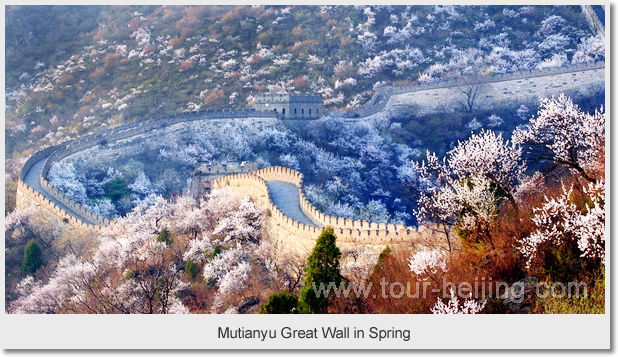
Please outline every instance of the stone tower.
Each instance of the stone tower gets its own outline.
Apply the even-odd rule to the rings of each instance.
[[[256,110],[273,111],[277,113],[278,118],[283,119],[318,119],[323,113],[323,100],[321,94],[260,94],[255,97],[254,104]]]

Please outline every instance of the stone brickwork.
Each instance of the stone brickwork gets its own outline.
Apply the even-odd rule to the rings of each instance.
[[[380,88],[364,106],[343,112],[332,113],[351,119],[370,119],[391,117],[405,111],[412,112],[416,115],[460,111],[466,100],[464,92],[470,86],[477,86],[479,91],[473,108],[484,110],[502,106],[506,103],[526,103],[534,106],[538,104],[540,98],[564,93],[574,97],[591,96],[603,91],[605,87],[605,62],[599,62],[590,64],[568,67],[500,74],[480,78],[476,80],[467,79],[446,81],[433,84],[429,84]]]
[[[35,190],[30,186],[20,181],[18,183],[16,201],[16,207],[19,209],[25,209],[31,207],[33,207],[48,217],[56,217],[58,221],[66,224],[75,229],[85,232],[101,233],[104,226],[90,224],[69,214],[41,193]]]
[[[95,230],[99,231],[111,221],[91,212],[50,184],[46,179],[52,164],[73,155],[77,159],[85,159],[90,160],[95,157],[99,160],[136,153],[149,147],[149,143],[160,142],[167,139],[171,140],[183,134],[206,128],[214,131],[226,124],[242,122],[261,127],[276,125],[277,119],[275,113],[257,111],[253,109],[236,109],[234,110],[212,110],[196,112],[182,113],[161,117],[146,119],[66,142],[38,151],[29,158],[22,168],[16,194],[19,208],[34,206],[41,209],[46,213],[55,215],[63,222],[77,229]],[[40,163],[44,163],[32,186],[28,184],[26,178],[34,166]],[[72,212],[62,209],[62,205]]]
[[[301,254],[308,254],[313,247],[317,238],[326,226],[332,226],[337,237],[337,244],[343,249],[356,249],[368,246],[375,254],[379,254],[386,246],[446,245],[443,235],[430,227],[423,227],[417,228],[391,224],[378,223],[331,216],[321,213],[305,198],[303,187],[303,174],[288,168],[275,166],[249,173],[226,176],[213,181],[213,188],[228,187],[234,191],[249,196],[259,205],[267,209],[268,215],[265,226],[266,234],[274,244],[278,254],[296,253]],[[287,216],[273,202],[266,181],[280,181],[293,184],[298,187],[301,200],[301,210],[319,226],[312,226],[298,222]]]
[[[225,176],[238,173],[245,173],[258,170],[258,162],[249,162],[243,161],[241,162],[203,162],[197,163],[194,171],[191,175],[192,177],[190,191],[195,194],[199,193],[203,191],[208,192],[211,188],[211,183],[214,179]]]
[[[256,109],[264,111],[274,111],[282,119],[318,119],[323,113],[323,100],[321,95],[309,94],[296,95],[294,94],[260,94],[255,96],[254,105]]]

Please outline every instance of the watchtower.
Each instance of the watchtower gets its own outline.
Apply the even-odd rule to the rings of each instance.
[[[241,162],[200,162],[196,163],[194,172],[191,174],[193,179],[190,187],[189,188],[195,195],[203,192],[210,192],[211,187],[211,183],[214,179],[233,174],[250,172],[258,170],[258,166],[257,162],[249,162],[243,161]]]
[[[269,111],[273,111],[277,113],[278,118],[283,119],[318,119],[323,112],[323,100],[320,94],[260,94],[255,97],[254,104],[256,110]]]

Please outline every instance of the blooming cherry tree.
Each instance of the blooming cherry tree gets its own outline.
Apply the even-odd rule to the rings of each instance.
[[[413,162],[414,170],[418,173],[413,185],[419,194],[418,207],[415,213],[420,223],[438,223],[444,226],[444,231],[450,244],[449,232],[452,225],[456,225],[463,229],[472,229],[486,231],[491,220],[496,215],[499,202],[506,198],[516,209],[517,205],[514,196],[517,185],[521,181],[525,167],[521,159],[521,148],[503,140],[501,134],[496,134],[491,131],[483,130],[479,134],[475,134],[465,141],[459,143],[440,161],[434,153],[428,153],[426,163]]]
[[[577,48],[577,51],[573,54],[572,61],[573,64],[588,63],[604,60],[605,58],[605,42],[604,38],[598,37],[589,37],[582,39],[580,43]]]
[[[516,130],[513,134],[513,142],[527,146],[529,150],[529,158],[538,159],[549,162],[555,167],[560,167],[576,171],[585,179],[592,182],[597,181],[596,177],[601,174],[603,169],[600,165],[604,156],[605,130],[605,116],[602,108],[593,114],[585,113],[569,98],[562,94],[560,96],[542,99],[540,108],[536,116],[531,119],[527,127]]]
[[[212,279],[219,289],[215,300],[224,303],[229,296],[236,294],[246,287],[246,281],[253,266],[249,267],[249,261],[263,262],[269,251],[268,245],[258,245],[247,241],[259,237],[260,226],[250,226],[254,221],[259,223],[262,211],[255,208],[252,203],[224,190],[215,190],[211,196],[200,204],[194,198],[182,196],[170,202],[158,196],[150,207],[141,206],[125,216],[119,218],[98,237],[99,244],[87,260],[71,254],[62,259],[47,281],[36,281],[31,277],[24,279],[17,288],[20,297],[10,304],[8,311],[14,313],[187,313],[188,309],[180,298],[180,292],[189,288],[181,268],[188,260],[204,266],[204,277],[208,280]],[[225,249],[211,260],[214,249],[210,233],[218,221],[214,218],[235,221],[227,225],[234,239],[247,244]],[[11,229],[28,220],[28,214],[12,214],[6,226]],[[172,239],[160,242],[158,237],[163,228],[171,228]],[[243,220],[242,224],[232,224],[237,220]]]
[[[412,254],[409,260],[409,266],[411,271],[418,276],[424,279],[428,277],[434,278],[436,274],[449,271],[448,270],[447,262],[448,256],[445,251],[438,249],[425,249],[416,251]]]
[[[223,241],[226,242],[230,240],[234,240],[238,242],[249,242],[258,243],[261,237],[261,227],[265,218],[265,209],[257,206],[246,197],[242,199],[238,208],[229,214],[223,219],[219,221],[212,234],[216,236],[218,235],[223,237]]]
[[[74,200],[79,203],[83,203],[87,202],[86,188],[81,181],[73,163],[62,161],[60,162],[54,162],[51,167],[48,176],[50,184],[58,189]]]
[[[486,306],[486,300],[481,303],[477,301],[471,299],[467,299],[460,305],[458,297],[457,297],[453,288],[450,288],[450,299],[446,304],[438,298],[437,302],[431,310],[432,314],[476,314],[480,312]]]
[[[587,259],[599,259],[604,262],[605,256],[605,186],[603,180],[593,183],[589,183],[583,190],[590,202],[583,210],[577,207],[572,201],[573,188],[563,188],[562,194],[556,198],[548,198],[542,207],[535,209],[535,215],[532,219],[537,228],[532,234],[521,239],[519,249],[526,259],[526,266],[530,267],[532,262],[541,246],[546,243],[554,245],[560,245],[568,242],[577,246],[581,253],[581,257]]]

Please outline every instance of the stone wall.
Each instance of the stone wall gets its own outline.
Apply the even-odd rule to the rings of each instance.
[[[17,186],[16,207],[19,209],[25,209],[31,207],[33,207],[49,217],[50,216],[57,217],[60,222],[67,224],[75,229],[87,232],[101,233],[103,226],[90,224],[69,214],[46,197],[41,193],[35,190],[30,186],[19,180]]]
[[[270,111],[274,111],[282,119],[318,119],[323,112],[323,103],[322,96],[318,94],[307,95],[283,94],[258,94],[254,100],[254,107],[259,110]]]
[[[605,37],[604,19],[600,19],[594,11],[592,6],[588,5],[580,5],[582,12],[588,23],[591,29],[596,35]],[[603,12],[605,11],[603,7]],[[598,6],[600,5],[595,5]]]
[[[181,142],[185,136],[192,136],[196,133],[208,133],[211,135],[223,135],[226,133],[221,132],[226,125],[237,125],[241,123],[247,123],[262,128],[276,125],[277,121],[276,115],[264,117],[254,116],[242,118],[205,118],[205,119],[176,123],[160,128],[156,128],[143,132],[141,130],[133,135],[116,140],[112,138],[106,141],[104,145],[96,145],[90,146],[78,151],[68,153],[60,159],[55,158],[54,161],[66,159],[75,160],[87,160],[92,157],[97,157],[98,162],[113,162],[119,157],[135,155],[160,147],[162,143]]]
[[[46,177],[52,164],[78,152],[88,155],[92,153],[85,152],[86,149],[100,149],[109,146],[107,155],[113,156],[125,154],[137,146],[146,147],[150,144],[160,144],[162,140],[172,140],[182,133],[194,132],[207,129],[212,130],[220,127],[224,124],[243,121],[259,126],[270,126],[276,124],[276,114],[269,112],[262,112],[251,109],[237,109],[235,110],[217,110],[185,113],[181,113],[168,116],[148,119],[121,126],[99,133],[83,137],[60,145],[49,157],[43,168],[42,174]],[[131,149],[125,148],[131,145]],[[120,148],[117,152],[114,148]]]
[[[337,237],[337,244],[343,249],[356,249],[366,246],[370,248],[378,255],[386,246],[401,245],[405,246],[424,245],[442,245],[446,243],[440,233],[430,227],[415,228],[398,225],[379,223],[329,216],[318,211],[305,197],[303,190],[303,174],[291,169],[282,167],[270,167],[250,173],[226,176],[213,181],[213,188],[230,187],[233,191],[249,196],[259,205],[266,208],[268,212],[268,216],[265,226],[266,234],[275,245],[278,253],[283,254],[294,252],[304,254],[310,252],[314,245],[317,238],[326,226],[332,226]],[[304,224],[286,216],[273,202],[266,181],[280,181],[293,184],[299,187],[299,194],[301,198],[301,208],[305,214],[321,227],[317,227]]]
[[[52,197],[63,204],[78,215],[83,218],[88,222],[90,222],[97,226],[110,224],[111,221],[108,219],[98,215],[85,208],[85,207],[78,203],[58,189],[52,185],[45,179],[41,175],[40,180],[41,187]]]
[[[348,118],[371,119],[379,117],[389,117],[406,109],[411,109],[418,115],[461,110],[461,105],[465,100],[465,95],[461,90],[468,86],[475,85],[480,89],[475,102],[475,109],[489,109],[502,106],[506,103],[525,103],[534,105],[538,103],[538,98],[565,93],[576,97],[594,95],[596,91],[604,89],[605,83],[605,62],[599,62],[569,67],[557,68],[501,74],[497,74],[475,80],[452,80],[429,84],[380,88],[364,106],[347,111],[332,113]]]
[[[29,158],[22,168],[16,196],[21,208],[28,206],[40,206],[49,213],[54,214],[64,222],[76,228],[101,230],[104,225],[111,224],[109,220],[91,212],[50,184],[46,179],[52,164],[73,155],[77,158],[91,158],[96,157],[100,160],[104,160],[106,155],[101,155],[100,149],[108,147],[107,153],[109,157],[131,153],[138,147],[147,147],[148,141],[161,142],[160,134],[173,133],[194,132],[208,126],[209,129],[216,128],[228,123],[241,121],[260,126],[270,126],[276,124],[277,116],[270,112],[261,112],[254,109],[234,109],[232,110],[212,110],[177,114],[147,119],[139,121],[73,140],[38,151]],[[41,193],[23,181],[33,165],[45,159],[39,179]],[[74,212],[79,217],[74,217],[49,199],[51,197]]]

